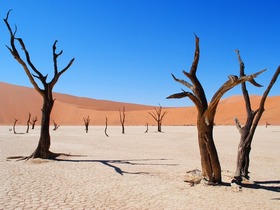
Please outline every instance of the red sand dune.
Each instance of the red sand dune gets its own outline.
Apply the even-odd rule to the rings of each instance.
[[[73,96],[64,94],[54,93],[55,103],[51,118],[59,125],[83,125],[83,118],[89,116],[91,120],[90,125],[105,125],[105,117],[108,117],[108,125],[120,125],[119,118],[119,110],[125,107],[126,113],[125,125],[144,125],[147,123],[150,125],[155,125],[155,122],[148,113],[158,107],[135,104],[116,102],[105,100],[99,100]],[[36,116],[39,118],[38,123],[40,123],[42,101],[41,97],[34,89],[0,82],[0,125],[12,125],[15,119],[18,119],[18,125],[23,125],[27,122],[28,113],[31,113],[32,117]],[[215,123],[218,125],[234,125],[233,117],[237,117],[244,124],[246,116],[244,102],[242,96],[233,96],[228,98],[221,100],[216,114]],[[168,113],[164,119],[163,125],[196,125],[196,111],[195,107],[179,107],[177,108],[164,108]],[[265,106],[266,110],[263,115],[260,124],[264,124],[268,122],[272,125],[280,125],[280,96],[268,97]],[[252,96],[251,101],[253,108],[257,108],[261,96]]]

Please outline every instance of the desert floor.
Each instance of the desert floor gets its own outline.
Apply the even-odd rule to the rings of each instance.
[[[59,161],[54,161],[37,159],[26,161],[6,161],[7,156],[29,155],[34,151],[39,139],[39,126],[27,134],[15,134],[9,131],[10,126],[0,126],[0,146],[1,150],[0,159],[0,209],[142,209],[280,209],[280,136],[280,126],[265,127],[260,125],[256,132],[252,147],[250,168],[252,180],[259,185],[249,185],[238,192],[232,189],[229,184],[236,165],[237,148],[239,141],[239,134],[235,126],[216,126],[213,131],[223,173],[224,186],[207,186],[200,184],[192,187],[183,180],[187,170],[200,169],[200,160],[198,148],[196,127],[190,126],[163,126],[163,133],[156,132],[156,127],[149,127],[149,133],[144,133],[146,126],[126,126],[126,134],[121,134],[121,127],[117,126],[108,127],[109,138],[104,135],[104,127],[89,127],[89,133],[85,133],[84,127],[61,126],[57,131],[51,131],[52,144],[51,151],[69,153],[73,156],[61,156]],[[17,132],[24,132],[26,127],[17,127]]]

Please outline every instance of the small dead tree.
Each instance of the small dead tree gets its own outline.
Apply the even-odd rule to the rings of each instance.
[[[122,113],[120,109],[119,111],[120,123],[121,123],[122,129],[122,134],[125,134],[125,125],[124,127],[125,119],[125,107],[123,107]]]
[[[234,179],[239,183],[244,179],[249,179],[249,169],[251,145],[255,131],[257,127],[262,115],[265,110],[264,107],[266,99],[272,87],[276,81],[279,75],[280,71],[280,67],[279,65],[262,97],[259,106],[259,108],[254,111],[251,106],[250,97],[246,87],[246,83],[242,83],[242,89],[243,97],[245,102],[247,118],[244,126],[242,126],[236,117],[235,120],[236,126],[240,133],[240,142],[238,146],[237,163]],[[240,69],[240,77],[246,76],[244,72],[245,67],[238,50],[236,51],[239,63]],[[255,84],[255,86],[262,87],[258,84]]]
[[[32,125],[31,129],[32,127],[32,131],[35,127],[35,123],[37,122],[37,116],[36,116],[32,118],[32,122],[29,123]]]
[[[104,131],[106,136],[109,137],[107,133],[107,131],[108,119],[109,118],[105,117],[105,130]]]
[[[87,134],[88,132],[88,131],[90,120],[89,115],[86,119],[84,116],[83,121],[84,119],[85,130]]]
[[[146,128],[145,133],[149,133],[148,132],[149,126],[148,128],[149,124],[147,122],[146,124]]]
[[[58,69],[57,60],[60,55],[62,55],[63,51],[58,52],[57,54],[56,49],[57,39],[54,43],[52,47],[53,58],[54,70],[53,78],[48,83],[47,79],[48,75],[43,75],[35,66],[31,60],[29,52],[26,47],[23,39],[16,37],[17,28],[16,27],[14,33],[10,26],[8,20],[11,10],[9,10],[4,21],[10,34],[10,46],[6,46],[14,58],[23,68],[31,83],[37,92],[42,96],[43,100],[42,112],[41,125],[40,137],[38,145],[34,152],[28,157],[24,159],[34,158],[54,159],[61,154],[54,153],[50,151],[51,140],[49,131],[50,121],[50,117],[51,113],[54,103],[53,94],[52,92],[55,85],[58,81],[61,75],[67,71],[74,62],[74,58],[70,60],[66,67],[59,71]],[[17,49],[16,42],[19,44],[24,53],[26,59],[23,59]],[[41,88],[35,80],[38,79],[41,83]]]
[[[55,131],[61,126],[59,125],[58,125],[53,119],[53,122],[54,126],[53,131]]]
[[[234,75],[229,75],[229,80],[224,83],[217,91],[212,98],[209,104],[208,102],[204,90],[201,84],[196,75],[199,59],[200,54],[199,45],[199,38],[195,36],[196,44],[193,62],[189,72],[183,71],[183,74],[192,82],[190,83],[184,80],[178,79],[172,74],[173,79],[178,82],[190,89],[193,92],[187,92],[183,90],[179,93],[173,94],[166,98],[169,99],[173,98],[177,99],[185,97],[190,98],[195,105],[198,111],[197,118],[198,142],[200,151],[202,172],[201,175],[207,180],[209,184],[217,183],[221,183],[222,179],[221,174],[221,168],[217,151],[214,142],[213,135],[214,119],[219,102],[222,96],[228,91],[234,87],[246,81],[252,82],[250,83],[255,84],[254,78],[255,78],[264,71],[264,70],[251,75],[239,77]]]
[[[158,132],[162,132],[162,123],[163,119],[167,113],[167,111],[163,111],[162,108],[161,104],[160,106],[159,104],[159,108],[154,108],[155,111],[153,112],[148,112],[157,123]]]
[[[29,112],[27,123],[27,128],[26,133],[30,132],[29,131],[29,128],[31,115]]]
[[[14,134],[17,134],[15,127],[16,127],[16,124],[18,120],[16,119],[15,118],[13,126],[13,130]]]

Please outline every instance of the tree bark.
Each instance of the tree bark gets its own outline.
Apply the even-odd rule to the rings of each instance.
[[[42,114],[41,124],[40,137],[39,142],[37,147],[33,154],[32,153],[31,158],[37,158],[50,159],[54,158],[58,156],[59,155],[51,152],[50,153],[51,140],[49,131],[50,123],[50,117],[52,109],[54,104],[54,100],[51,98],[46,98],[48,97],[44,98],[43,105],[42,110],[41,108]]]

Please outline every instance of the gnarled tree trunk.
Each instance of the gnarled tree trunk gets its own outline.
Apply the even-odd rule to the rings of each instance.
[[[245,83],[242,84],[242,91],[245,103],[247,116],[246,122],[244,126],[242,127],[238,119],[236,117],[235,120],[236,126],[240,133],[240,141],[238,147],[236,169],[234,178],[240,183],[244,178],[249,180],[249,174],[250,156],[251,146],[255,131],[259,122],[264,111],[264,107],[266,99],[272,87],[276,81],[279,75],[280,71],[280,65],[276,71],[263,95],[257,110],[253,111],[251,105],[250,98]],[[240,66],[240,76],[245,76],[244,69],[245,69],[244,64],[240,56],[239,51],[236,50]],[[256,83],[255,86],[261,87],[262,86]]]
[[[192,82],[190,83],[184,80],[178,79],[172,74],[173,79],[189,88],[193,92],[187,92],[183,90],[183,92],[171,95],[172,96],[167,97],[168,99],[173,98],[179,98],[188,97],[192,100],[196,107],[198,112],[197,119],[198,140],[200,152],[201,160],[202,174],[206,180],[207,179],[209,184],[216,183],[221,183],[222,179],[221,174],[221,168],[219,160],[217,151],[214,143],[213,136],[214,117],[215,117],[217,107],[220,100],[223,95],[229,90],[237,85],[246,81],[253,83],[255,83],[254,78],[264,71],[261,71],[252,75],[239,77],[232,75],[229,76],[229,80],[224,83],[213,96],[209,104],[208,104],[204,90],[196,75],[197,68],[198,64],[200,51],[199,50],[199,39],[196,35],[196,47],[195,51],[194,60],[191,67],[190,72],[183,71],[184,75]]]
[[[38,145],[36,149],[32,155],[31,156],[31,157],[36,158],[44,158],[42,159],[54,158],[58,156],[58,155],[51,152],[50,152],[49,148],[50,150],[51,141],[49,129],[50,125],[50,117],[52,109],[54,104],[54,100],[51,98],[44,97],[42,111],[41,128],[40,133],[40,137]]]

